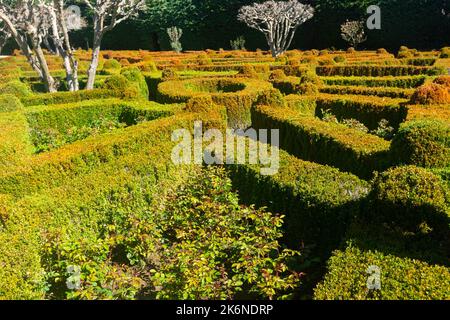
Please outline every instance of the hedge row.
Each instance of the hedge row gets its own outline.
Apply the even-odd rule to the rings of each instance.
[[[26,165],[30,160],[32,152],[32,148],[29,136],[29,127],[26,118],[20,110],[19,111],[9,112],[0,112],[0,172],[9,172],[13,167]]]
[[[145,211],[151,203],[158,203],[158,197],[163,196],[164,190],[176,186],[188,178],[190,166],[172,166],[169,157],[173,144],[164,139],[147,148],[143,148],[137,153],[118,157],[111,162],[92,169],[89,173],[73,176],[62,173],[58,177],[62,182],[60,187],[41,188],[38,193],[30,194],[20,199],[13,200],[0,193],[0,209],[4,213],[2,217],[2,230],[0,234],[0,263],[2,267],[0,271],[0,296],[4,299],[34,299],[53,298],[48,295],[48,289],[52,284],[46,280],[52,275],[56,257],[50,255],[52,248],[60,243],[80,243],[81,239],[96,239],[105,216],[94,210],[95,206],[107,209],[111,202],[118,197],[129,198],[135,188],[147,193],[148,203]],[[122,210],[116,206],[108,210],[116,212]],[[77,258],[72,256],[69,260],[77,265]],[[71,275],[61,274],[64,279]],[[95,250],[99,248],[90,247],[89,249]],[[77,249],[72,247],[69,251]]]
[[[157,101],[163,103],[179,103],[186,102],[193,97],[205,95],[211,95],[213,100],[216,104],[225,106],[227,111],[229,126],[233,128],[247,128],[251,123],[250,108],[265,91],[272,89],[272,85],[268,82],[252,79],[243,78],[229,79],[214,79],[208,78],[204,79],[176,80],[163,82],[158,85],[158,97]]]
[[[43,153],[32,157],[27,168],[0,172],[0,193],[20,196],[41,190],[48,187],[60,185],[62,180],[68,177],[72,177],[89,172],[121,156],[129,155],[144,151],[159,143],[159,141],[170,139],[173,130],[184,128],[193,128],[193,122],[198,119],[204,119],[203,127],[224,128],[224,120],[221,112],[215,107],[205,115],[198,113],[181,113],[170,117],[144,123],[123,129],[118,129],[110,133],[85,139],[49,152]],[[165,156],[170,158],[170,153]]]
[[[301,160],[279,149],[279,169],[275,175],[261,175],[261,169],[267,166],[262,164],[254,165],[248,164],[230,165],[226,167],[230,172],[234,187],[239,191],[241,201],[259,206],[268,206],[271,212],[280,212],[286,215],[285,222],[285,241],[290,247],[298,249],[301,242],[307,246],[314,245],[314,252],[324,258],[340,241],[347,228],[351,219],[359,213],[359,202],[369,193],[369,185],[364,181],[351,174],[341,172],[337,169]],[[264,144],[260,143],[259,148],[269,148]],[[253,146],[246,139],[247,145]]]
[[[398,98],[407,99],[411,98],[412,94],[415,93],[413,89],[390,88],[382,87],[379,88],[375,87],[341,86],[326,86],[319,89],[321,93],[335,94],[344,95],[356,95],[373,96],[394,98]]]
[[[109,90],[99,89],[93,90],[86,90],[74,92],[63,92],[40,94],[36,94],[30,97],[25,97],[21,99],[24,106],[44,105],[61,104],[78,102],[87,100],[91,100],[111,98],[117,97],[118,98],[122,97],[122,93]]]
[[[390,126],[397,130],[402,122],[404,122],[407,116],[407,108],[404,106],[405,100],[384,98],[346,95],[341,96],[322,94],[317,96],[316,103],[317,107],[316,114],[319,115],[328,110],[340,121],[343,119],[356,119],[362,123],[371,130],[376,130],[379,126],[380,121],[384,119],[388,121]]]
[[[89,125],[92,121],[104,118],[111,118],[116,120],[129,126],[136,124],[138,120],[148,121],[170,116],[181,109],[176,105],[161,105],[151,102],[139,102],[127,101],[116,99],[103,99],[101,100],[94,100],[68,104],[62,104],[46,106],[36,106],[27,108],[25,114],[31,127],[38,130],[52,128],[58,130],[66,130],[72,127],[81,127]]]
[[[316,68],[316,71],[319,76],[347,76],[345,77],[354,76],[379,77],[392,76],[398,77],[399,76],[409,76],[424,75],[428,74],[431,69],[427,67],[407,66],[403,65],[398,66],[362,65],[356,66],[320,66]]]
[[[440,120],[444,122],[450,123],[450,105],[429,105],[425,106],[421,105],[407,105],[408,110],[407,119],[408,121],[413,120],[418,120],[433,119]]]
[[[382,171],[389,166],[389,153],[390,143],[385,140],[373,135],[335,123],[325,122],[314,117],[302,115],[290,108],[274,108],[266,106],[258,106],[252,109],[252,124],[254,128],[269,129],[280,129],[280,146],[292,154],[306,160],[334,166],[344,171],[353,173],[364,178],[370,178],[374,171]]]
[[[312,116],[316,116],[316,110],[317,106],[316,101],[317,97],[315,96],[300,95],[296,94],[291,94],[293,95],[289,95],[285,96],[285,100],[288,107],[300,113],[301,114]]]
[[[331,86],[353,86],[376,87],[383,87],[408,88],[415,88],[425,84],[426,76],[415,76],[407,77],[342,77],[323,77],[322,79],[325,84]]]
[[[430,264],[426,262],[406,257],[402,254],[398,255],[386,253],[379,250],[367,250],[361,249],[349,243],[346,248],[335,252],[328,262],[328,271],[323,282],[319,284],[315,290],[314,299],[319,300],[434,300],[450,300],[450,286],[444,284],[450,283],[450,268],[445,266]],[[367,283],[369,275],[367,271],[370,266],[375,266],[381,269],[381,290],[368,290]]]

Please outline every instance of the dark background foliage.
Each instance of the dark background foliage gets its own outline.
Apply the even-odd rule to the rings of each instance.
[[[340,36],[340,25],[348,19],[365,19],[369,16],[366,12],[367,7],[374,4],[380,6],[382,13],[382,30],[368,31],[368,41],[361,45],[361,49],[369,49],[384,48],[396,51],[401,45],[419,49],[437,49],[450,44],[450,0],[301,0],[300,2],[312,4],[316,9],[315,17],[300,27],[291,48],[305,49],[342,48],[348,47]],[[230,49],[230,41],[242,35],[247,39],[246,48],[253,50],[257,48],[268,49],[262,34],[237,21],[237,14],[240,7],[256,2],[264,2],[264,0],[147,0],[149,9],[136,20],[124,23],[105,36],[103,49],[133,49],[169,50],[170,46],[165,29],[174,26],[183,28],[184,34],[182,38],[183,48],[187,50],[214,49]],[[86,48],[91,41],[92,37],[91,30],[87,29],[73,34],[74,47]]]

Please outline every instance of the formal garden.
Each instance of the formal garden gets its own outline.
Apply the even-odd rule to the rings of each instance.
[[[287,34],[269,41],[269,49],[246,50],[243,37],[232,42],[232,49],[182,50],[182,28],[167,29],[173,51],[101,49],[102,37],[116,21],[93,5],[102,1],[85,0],[94,7],[94,47],[74,50],[67,41],[70,32],[60,20],[65,3],[60,1],[30,9],[22,20],[6,9],[14,5],[0,0],[0,19],[10,32],[18,47],[0,60],[0,299],[249,299],[380,300],[450,299],[450,47],[420,50],[403,46],[395,50],[354,48],[364,41],[364,26],[354,21],[343,26],[350,49],[294,49]],[[184,129],[193,133],[199,120],[204,131],[245,133],[246,129],[278,131],[279,139],[272,149],[278,157],[278,167],[274,174],[264,174],[265,162],[173,162],[174,131]],[[29,17],[44,12],[54,13],[53,37],[49,48],[35,39],[43,39],[38,31],[23,27]],[[256,141],[246,134],[237,134],[235,143],[250,146],[243,158],[251,159],[252,147],[262,150],[275,140]],[[117,20],[134,18],[126,12],[140,11],[139,0],[131,0],[128,7],[116,7]],[[313,8],[303,4],[298,26],[313,17]],[[242,8],[239,18],[251,27],[255,20]],[[224,157],[231,158],[228,146]],[[379,281],[370,282],[375,273]]]

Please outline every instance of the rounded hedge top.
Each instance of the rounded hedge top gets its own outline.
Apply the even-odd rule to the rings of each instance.
[[[186,102],[192,97],[206,94],[227,96],[228,95],[241,95],[254,94],[272,88],[271,84],[264,81],[246,78],[195,78],[197,79],[167,81],[160,84],[159,83],[158,90],[161,96],[169,102],[176,102],[181,103]]]
[[[435,120],[417,120],[406,122],[401,126],[399,131],[392,141],[391,149],[393,160],[398,163],[412,165],[429,168],[440,168],[450,166],[450,124]]]
[[[24,83],[19,80],[13,80],[0,87],[0,94],[11,94],[19,98],[30,96],[32,93],[31,89]]]
[[[404,166],[391,169],[377,176],[373,182],[373,189],[371,195],[371,199],[377,218],[387,222],[393,222],[400,226],[416,230],[424,221],[430,226],[448,230],[449,226],[449,194],[441,179],[429,170],[413,166]]]

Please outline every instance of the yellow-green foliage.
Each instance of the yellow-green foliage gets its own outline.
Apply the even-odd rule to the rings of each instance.
[[[260,80],[250,79],[230,79],[206,78],[204,79],[198,79],[169,81],[161,83],[158,87],[159,98],[158,101],[168,103],[174,103],[187,102],[190,98],[206,94],[210,94],[213,100],[216,104],[225,106],[227,110],[229,125],[234,128],[245,128],[249,126],[250,122],[250,109],[252,104],[256,102],[260,94],[273,87],[268,83]]]
[[[268,206],[272,211],[286,213],[286,239],[294,248],[300,243],[315,245],[315,253],[322,255],[335,246],[347,228],[352,216],[357,214],[359,209],[356,203],[367,195],[369,188],[369,184],[353,175],[341,172],[335,168],[301,160],[280,149],[280,169],[272,176],[265,176],[261,174],[261,169],[266,165],[232,165],[227,167],[230,171],[234,185],[240,190],[241,199],[248,203],[254,203],[260,206]],[[250,144],[247,138],[246,142],[250,151],[257,146]],[[260,144],[264,148],[268,147],[264,144]]]
[[[446,238],[450,233],[450,195],[439,177],[425,169],[412,166],[404,166],[391,169],[377,176],[373,182],[373,189],[369,197],[370,201],[370,210],[367,214],[371,217],[371,221],[393,224],[404,231],[414,232],[439,233]]]
[[[280,144],[282,148],[303,159],[333,166],[345,171],[351,172],[362,177],[370,177],[375,170],[384,170],[388,165],[389,158],[388,154],[390,143],[376,136],[364,133],[358,130],[349,128],[341,124],[325,122],[313,117],[303,115],[289,108],[274,108],[267,106],[259,106],[252,109],[252,123],[254,128],[269,129],[280,129]]]
[[[7,172],[16,166],[26,166],[31,157],[32,150],[29,135],[29,129],[27,119],[20,110],[19,111],[9,112],[0,112],[0,171]]]
[[[373,97],[369,97],[357,95],[334,95],[322,94],[317,96],[316,102],[317,106],[316,113],[321,114],[326,111],[330,112],[338,118],[338,120],[347,119],[356,119],[362,123],[371,130],[375,130],[378,126],[380,121],[384,119],[388,121],[390,126],[397,128],[406,119],[407,113],[407,108],[403,104],[407,101],[400,99],[393,99]]]
[[[393,161],[402,164],[408,164],[431,168],[435,167],[440,168],[450,166],[450,123],[433,120],[417,120],[407,122],[403,124],[394,139],[391,145]]]

